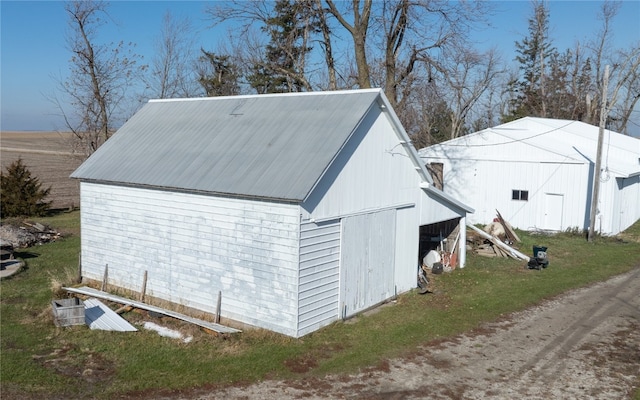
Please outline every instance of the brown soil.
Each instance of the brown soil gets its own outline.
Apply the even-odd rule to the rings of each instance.
[[[3,131],[0,135],[0,157],[2,172],[6,171],[6,167],[19,158],[21,158],[33,176],[38,178],[45,188],[51,186],[51,191],[48,200],[52,201],[52,208],[70,208],[79,206],[79,182],[68,177],[82,162],[82,158],[71,153],[71,137],[70,133],[44,132],[15,132]]]

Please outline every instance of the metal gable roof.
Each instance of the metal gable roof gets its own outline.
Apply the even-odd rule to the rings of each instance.
[[[352,134],[368,111],[383,93],[378,89],[367,90],[225,97],[150,101],[125,124],[72,174],[72,178],[87,180],[255,197],[300,201],[305,198]]]
[[[420,150],[419,154],[425,158],[433,157],[435,154],[444,155],[453,159],[473,159],[515,161],[527,161],[569,163],[590,163],[596,160],[599,127],[577,121],[526,117],[514,121],[480,131]],[[603,146],[603,167],[621,177],[627,177],[640,174],[640,140],[611,131],[606,129]]]
[[[525,140],[531,144],[547,150],[556,152],[570,158],[594,164],[597,157],[597,148],[599,132],[599,127],[578,121],[530,117],[526,117],[501,126],[506,126],[511,124],[524,127],[525,136],[531,136]],[[640,139],[628,136],[609,130],[605,130],[603,140],[603,161],[602,168],[620,177],[627,177],[640,174]],[[532,132],[537,134],[532,136]]]

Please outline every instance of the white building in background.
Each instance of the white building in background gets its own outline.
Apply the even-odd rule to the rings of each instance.
[[[491,222],[496,215],[496,210],[515,227],[525,230],[545,230],[560,231],[575,228],[588,230],[595,175],[600,179],[600,191],[595,228],[603,234],[614,235],[626,229],[640,218],[640,139],[605,130],[602,152],[602,170],[595,174],[595,168],[599,128],[582,122],[527,117],[422,149],[418,152],[424,163],[443,170],[443,192],[463,201],[476,210],[468,216],[468,222],[484,224]]]

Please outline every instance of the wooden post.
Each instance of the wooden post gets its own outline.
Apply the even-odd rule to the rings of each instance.
[[[215,323],[219,323],[220,321],[221,303],[221,291],[218,292],[218,293],[215,318]]]
[[[147,280],[148,272],[145,270],[144,272],[142,286],[139,299],[140,302],[144,302],[144,299],[146,291]]]
[[[108,277],[108,264],[105,264],[105,268],[103,278],[101,289],[103,291],[107,291]]]
[[[82,273],[81,254],[83,253],[79,252],[78,270],[76,279],[76,283],[81,283],[82,281]]]

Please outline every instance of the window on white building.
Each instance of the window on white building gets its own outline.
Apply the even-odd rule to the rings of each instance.
[[[528,191],[526,190],[512,190],[512,200],[528,201]]]

